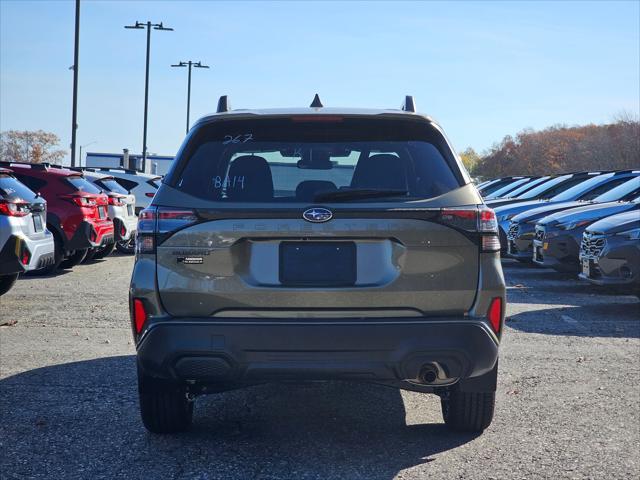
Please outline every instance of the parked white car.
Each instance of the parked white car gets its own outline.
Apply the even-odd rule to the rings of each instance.
[[[160,185],[161,176],[142,173],[135,170],[116,168],[108,168],[83,168],[83,172],[93,172],[100,173],[111,176],[129,193],[133,194],[136,200],[135,211],[136,215],[143,209],[149,205]]]

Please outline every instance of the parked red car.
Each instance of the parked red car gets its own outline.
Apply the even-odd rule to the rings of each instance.
[[[9,163],[5,162],[0,164],[13,171],[17,179],[42,196],[47,202],[47,228],[52,232],[55,242],[55,260],[51,266],[37,272],[44,273],[53,273],[59,268],[70,268],[82,261],[90,248],[100,248],[114,242],[114,230],[112,221],[107,217],[108,197],[94,185],[83,177],[80,172],[44,164]]]

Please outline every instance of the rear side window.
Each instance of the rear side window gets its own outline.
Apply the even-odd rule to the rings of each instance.
[[[101,193],[101,190],[93,184],[83,177],[77,176],[71,176],[66,178],[66,181],[73,186],[76,190],[81,191],[86,193],[97,194]]]
[[[372,201],[400,201],[435,197],[457,188],[464,183],[452,153],[441,134],[429,125],[413,121],[327,117],[322,121],[308,121],[309,117],[217,122],[205,125],[193,135],[165,182],[174,187],[196,197],[222,202],[311,202],[323,195],[348,190],[385,192],[393,195],[377,198]]]
[[[157,179],[151,179],[146,182],[157,190],[159,188],[161,184],[161,179],[159,178],[155,178]]]
[[[0,174],[0,196],[6,199],[20,199],[29,201],[35,198],[35,193],[22,183],[15,178],[11,176],[3,174]]]

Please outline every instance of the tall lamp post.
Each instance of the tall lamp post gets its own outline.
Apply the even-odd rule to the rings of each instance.
[[[148,106],[149,67],[150,61],[150,50],[151,30],[173,31],[174,28],[164,27],[162,22],[155,24],[149,21],[145,22],[137,22],[133,25],[128,25],[123,28],[130,29],[147,29],[146,54],[145,88],[144,112],[143,135],[143,140],[142,155],[143,159],[142,164],[142,170],[146,172],[147,144],[147,128]]]
[[[97,141],[93,141],[81,146],[80,144],[79,149],[79,155],[78,166],[81,167],[82,167],[82,149],[86,147],[97,143]]]
[[[74,63],[72,68],[73,70],[73,88],[72,111],[72,116],[71,149],[71,167],[75,166],[76,133],[77,129],[77,100],[78,82],[79,60],[79,39],[80,17],[80,0],[76,0],[75,5],[75,23],[74,46]]]
[[[192,67],[196,68],[200,68],[209,69],[210,67],[206,65],[203,65],[200,61],[196,62],[190,61],[182,61],[177,64],[170,65],[173,67],[188,67],[188,77],[187,100],[186,133],[188,133],[190,121],[189,122],[190,112],[190,107],[191,85],[191,77]]]

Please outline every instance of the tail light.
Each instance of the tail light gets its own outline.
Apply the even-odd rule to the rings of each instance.
[[[153,198],[155,195],[155,193],[150,192],[146,192],[145,195],[146,197]]]
[[[108,203],[109,205],[118,206],[124,206],[124,203],[125,204],[123,200],[125,197],[121,195],[109,195],[108,199]]]
[[[493,330],[497,334],[500,332],[502,315],[503,313],[503,302],[501,297],[494,297],[491,302],[487,313],[487,317]]]
[[[77,195],[61,195],[60,197],[71,201],[77,205],[81,207],[93,207],[97,205],[96,198]]]
[[[140,334],[146,322],[147,318],[147,314],[143,304],[142,300],[138,299],[133,299],[133,317],[135,330],[137,334]]]
[[[17,217],[24,217],[30,213],[30,208],[28,203],[21,200],[17,200],[13,202],[7,201],[9,200],[0,199],[0,215],[10,216]]]
[[[178,230],[196,222],[198,218],[194,211],[190,210],[161,207],[150,207],[141,211],[138,218],[136,245],[138,253],[155,253],[155,247],[157,243],[160,243],[172,233]]]
[[[500,243],[498,235],[498,222],[494,211],[487,207],[483,206],[479,208],[448,208],[440,210],[440,221],[445,224],[470,232],[477,232],[481,234],[481,247],[483,252],[495,252],[500,251]]]
[[[31,258],[31,254],[29,250],[25,247],[20,257],[20,262],[21,260],[22,265],[28,265]]]

